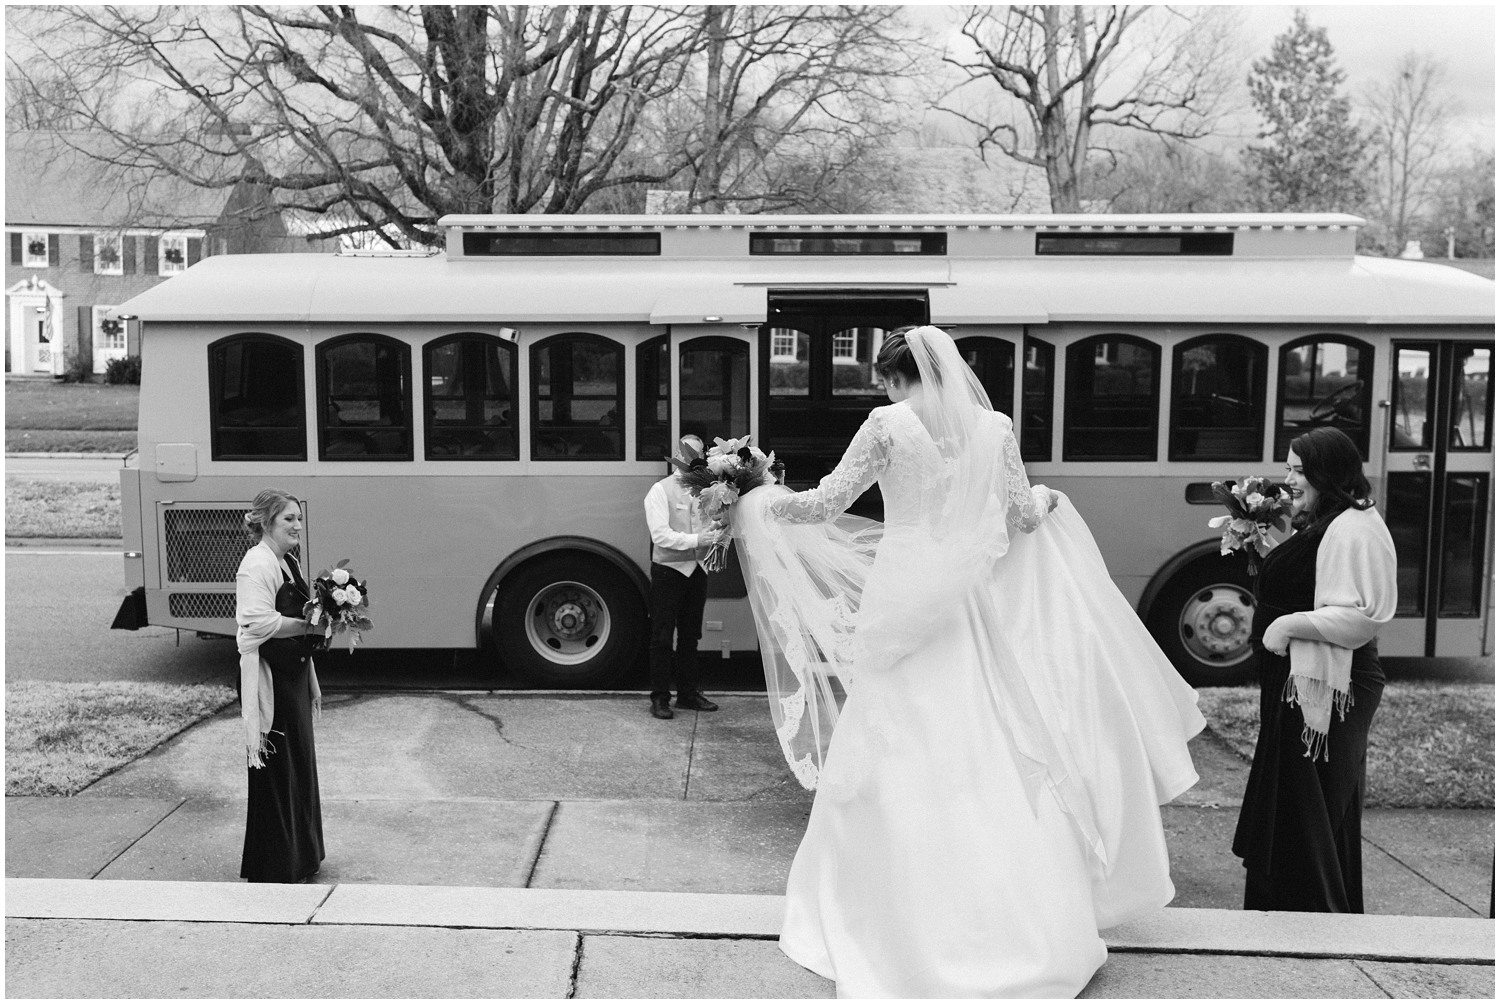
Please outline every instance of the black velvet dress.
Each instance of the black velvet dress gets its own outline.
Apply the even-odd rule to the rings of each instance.
[[[1374,640],[1353,652],[1351,685],[1352,705],[1342,719],[1334,709],[1327,742],[1328,760],[1307,758],[1302,736],[1304,723],[1301,708],[1288,705],[1282,697],[1290,671],[1290,658],[1269,653],[1260,644],[1267,626],[1280,615],[1313,610],[1317,554],[1327,524],[1295,534],[1268,554],[1255,581],[1257,607],[1251,636],[1261,663],[1260,731],[1233,846],[1246,868],[1245,910],[1362,913],[1361,819],[1366,780],[1366,752],[1370,725],[1381,698],[1384,681]]]
[[[264,767],[248,769],[249,792],[241,877],[254,882],[295,883],[317,872],[324,857],[320,801],[313,732],[309,662],[314,638],[270,638],[260,646],[260,656],[271,666],[274,694],[274,721],[267,738],[274,751],[263,755]],[[289,579],[285,572],[275,600],[277,612],[301,620],[309,592],[294,557],[287,555],[287,566],[293,571]]]

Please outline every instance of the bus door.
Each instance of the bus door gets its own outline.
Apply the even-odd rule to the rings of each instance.
[[[1381,635],[1394,643],[1390,655],[1475,656],[1491,653],[1489,580],[1491,547],[1493,448],[1491,423],[1494,374],[1493,341],[1449,341],[1396,341],[1393,345],[1393,370],[1387,437],[1385,513],[1398,553],[1398,609],[1395,621]]]
[[[759,329],[760,423],[756,443],[775,452],[786,467],[786,484],[797,490],[813,487],[836,466],[849,442],[872,408],[889,402],[873,364],[886,332],[902,326],[928,323],[927,290],[770,290],[768,295],[767,323]],[[878,519],[881,513],[878,488],[872,488],[849,511]]]

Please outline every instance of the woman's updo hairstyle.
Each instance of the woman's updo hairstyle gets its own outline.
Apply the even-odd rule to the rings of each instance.
[[[1371,486],[1363,471],[1361,458],[1357,446],[1347,434],[1337,428],[1326,426],[1312,429],[1292,440],[1290,450],[1301,462],[1303,476],[1319,493],[1314,506],[1293,522],[1301,527],[1330,520],[1349,508],[1366,509],[1374,504],[1370,497]]]
[[[906,336],[915,326],[909,325],[889,331],[882,343],[874,364],[875,370],[882,379],[889,380],[893,374],[899,375],[904,383],[920,382],[920,373]]]
[[[266,529],[288,503],[297,504],[298,500],[288,492],[273,488],[263,490],[255,497],[251,509],[244,514],[243,523],[246,534],[255,543],[259,543]]]

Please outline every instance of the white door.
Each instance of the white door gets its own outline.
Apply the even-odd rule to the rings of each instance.
[[[92,308],[93,373],[104,374],[110,361],[124,358],[126,354],[126,342],[125,321],[107,319],[107,314],[116,308],[106,305],[97,305]]]
[[[14,373],[53,373],[53,341],[51,328],[48,324],[48,298],[43,294],[13,294],[10,299],[12,343],[11,348],[11,366]]]

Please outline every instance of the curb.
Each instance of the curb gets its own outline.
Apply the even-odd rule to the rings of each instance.
[[[124,550],[123,540],[118,538],[51,538],[29,537],[6,537],[4,546],[9,549],[52,548],[77,548],[81,547],[103,549]]]
[[[157,921],[569,931],[594,933],[772,940],[779,936],[785,898],[763,895],[392,885],[265,885],[240,883],[8,878],[5,884],[5,916],[16,919]],[[1109,950],[1124,952],[1361,959],[1386,962],[1493,965],[1495,960],[1495,921],[1486,919],[1290,913],[1167,908],[1103,932]]]
[[[6,452],[5,457],[9,459],[67,459],[90,460],[117,460],[123,463],[132,453],[120,454],[101,452]]]

